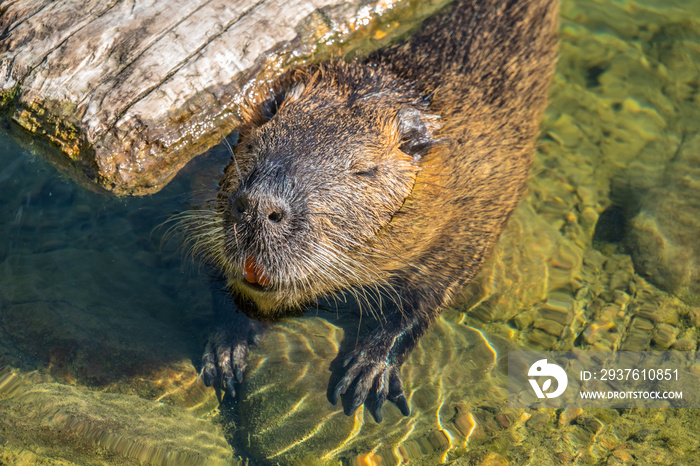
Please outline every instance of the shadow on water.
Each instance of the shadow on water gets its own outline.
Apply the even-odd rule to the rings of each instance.
[[[171,215],[186,208],[192,197],[216,190],[217,173],[228,158],[225,152],[216,150],[188,166],[179,177],[158,194],[141,198],[112,198],[86,191],[56,173],[47,163],[3,138],[0,157],[2,187],[0,210],[4,241],[0,247],[0,272],[2,276],[0,362],[28,369],[44,366],[58,380],[128,392],[140,391],[135,381],[150,378],[172,363],[198,359],[211,312],[205,277],[200,276],[197,264],[183,261],[183,249],[177,238],[163,239],[168,226],[162,226]]]
[[[169,219],[175,214],[214,195],[220,174],[230,155],[222,146],[190,163],[161,193],[140,198],[114,198],[85,190],[57,172],[49,163],[4,137],[0,141],[0,180],[4,188],[0,194],[1,235],[7,239],[0,247],[0,367],[18,368],[24,374],[40,374],[38,381],[55,385],[40,400],[62,413],[57,404],[84,403],[88,394],[62,392],[64,386],[86,387],[93,391],[129,395],[177,406],[205,418],[215,411],[221,414],[211,426],[219,426],[235,451],[263,461],[267,458],[261,454],[250,406],[260,402],[250,395],[258,384],[276,383],[274,371],[244,384],[235,400],[205,387],[197,377],[204,343],[214,319],[207,271],[185,255],[186,244],[170,230]],[[305,381],[300,387],[324,413],[332,413],[350,430],[356,418],[344,416],[342,406],[332,407],[326,396],[332,371],[342,364],[342,359],[371,328],[380,324],[367,316],[359,317],[359,311],[349,301],[330,299],[309,310],[300,321],[288,321],[272,332],[285,343],[253,349],[258,361],[282,357],[283,368],[296,380],[296,371],[313,354],[312,386]],[[84,423],[100,405],[90,405],[74,422]],[[288,356],[295,354],[299,363],[290,367]],[[315,415],[306,417],[304,429],[314,422]],[[123,400],[126,414],[134,401]],[[41,419],[42,411],[36,407],[33,413]],[[314,332],[322,337],[313,343]],[[268,400],[257,406],[265,409]]]

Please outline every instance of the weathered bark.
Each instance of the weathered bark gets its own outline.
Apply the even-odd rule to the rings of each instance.
[[[50,142],[93,183],[117,194],[143,194],[158,191],[187,161],[216,143],[236,126],[237,103],[254,79],[271,79],[289,64],[344,53],[368,42],[375,47],[403,30],[418,18],[434,11],[446,0],[424,2],[404,0],[213,0],[57,0],[11,0],[0,3],[0,102],[13,122]],[[402,15],[401,27],[395,21]]]

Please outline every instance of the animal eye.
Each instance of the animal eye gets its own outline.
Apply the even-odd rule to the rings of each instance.
[[[353,174],[357,176],[368,177],[372,177],[376,176],[379,167],[375,166],[367,169],[359,170],[353,172]]]

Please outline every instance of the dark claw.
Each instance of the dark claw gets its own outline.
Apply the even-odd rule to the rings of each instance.
[[[352,382],[355,378],[354,369],[356,368],[351,368],[348,372],[338,383],[335,388],[335,390],[333,393],[333,398],[330,402],[334,404],[338,403],[338,399],[341,395],[345,395],[345,393]],[[346,413],[348,416],[353,413]],[[355,412],[354,408],[352,411]]]
[[[410,409],[408,405],[407,401],[404,395],[400,394],[395,400],[391,400],[398,408],[403,415],[405,416],[409,416],[410,414]]]
[[[208,343],[206,347],[205,352],[202,358],[202,368],[200,374],[203,381],[207,387],[211,387],[214,383],[216,378],[216,360],[210,343]]]
[[[366,383],[362,383],[362,380],[359,380],[357,386],[355,389],[355,393],[353,397],[352,403],[348,411],[350,411],[345,413],[348,415],[352,415],[360,405],[361,405],[366,401],[369,391],[369,387]]]
[[[244,380],[249,350],[249,340],[255,338],[262,330],[262,326],[239,313],[230,313],[223,318],[219,319],[208,339],[202,361],[201,377],[206,386],[213,386],[218,390],[223,391],[225,396],[235,397],[237,390],[236,384],[241,384]]]
[[[376,393],[376,397],[372,414],[376,422],[379,423],[383,420],[381,410],[387,398],[388,393],[388,389],[387,378],[392,377],[384,370],[377,378],[373,387],[373,389]],[[393,371],[390,373],[393,374]]]
[[[231,397],[235,397],[235,391],[234,382],[233,378],[229,376],[225,378],[225,387],[226,391]]]
[[[410,411],[406,400],[402,383],[399,373],[396,368],[391,374],[389,389],[389,394],[388,399],[397,405],[401,411],[404,415],[408,416]]]
[[[333,406],[337,405],[338,400],[341,394],[340,392],[341,390],[339,386],[337,386],[332,395],[330,401]]]
[[[398,369],[394,368],[391,373],[390,379],[388,399],[396,405],[404,416],[409,416],[410,411],[404,392]]]
[[[204,383],[207,387],[212,387],[214,383],[216,378],[215,371],[209,370],[205,368],[203,368],[201,373],[201,377]]]
[[[409,415],[410,411],[404,394],[399,372],[400,366],[385,363],[387,357],[370,357],[364,352],[355,352],[344,359],[344,373],[335,388],[329,399],[332,404],[336,405],[338,401],[343,395],[347,395],[344,412],[348,416],[353,415],[360,405],[366,404],[376,422],[380,423],[383,419],[382,410],[386,400],[394,402],[403,415]]]

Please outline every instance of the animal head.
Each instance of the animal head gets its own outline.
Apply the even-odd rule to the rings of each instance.
[[[204,248],[225,273],[234,292],[254,302],[260,312],[270,317],[296,309],[323,295],[342,289],[381,285],[386,278],[381,270],[382,252],[374,246],[376,238],[397,213],[412,190],[422,157],[434,143],[433,133],[437,128],[437,117],[427,114],[429,103],[413,93],[409,86],[395,78],[387,80],[378,69],[348,65],[341,62],[288,73],[263,97],[245,106],[238,144],[221,183],[214,216],[217,232]]]

